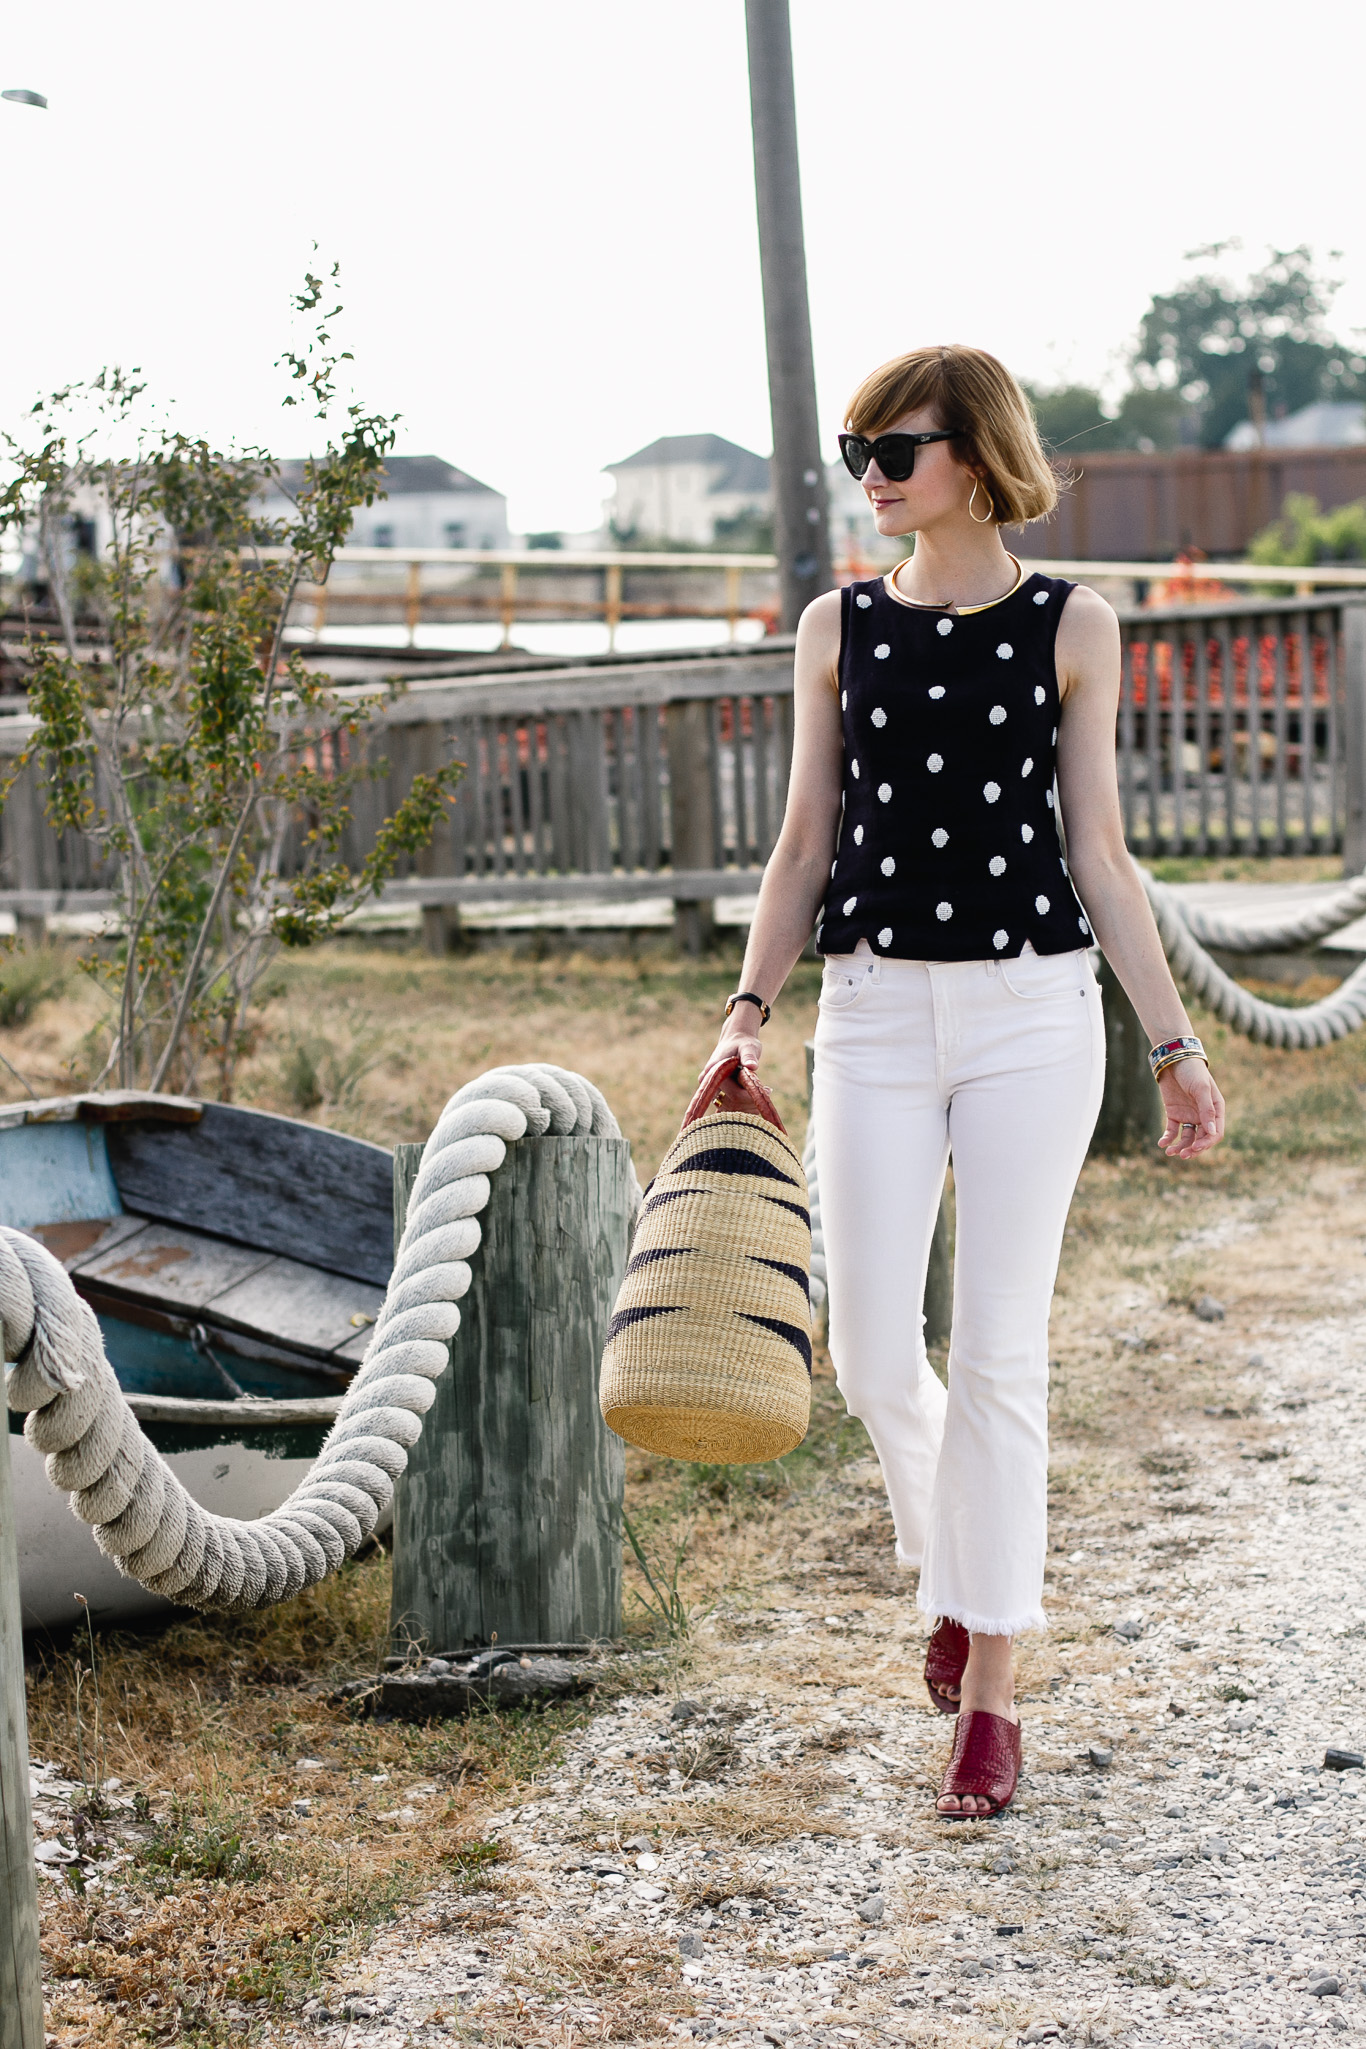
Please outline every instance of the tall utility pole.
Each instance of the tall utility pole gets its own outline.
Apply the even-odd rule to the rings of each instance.
[[[804,605],[833,585],[826,488],[821,458],[806,274],[788,0],[745,0],[756,191],[773,437],[772,485],[784,631],[794,631]]]

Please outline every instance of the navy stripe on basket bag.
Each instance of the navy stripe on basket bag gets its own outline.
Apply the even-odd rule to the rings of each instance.
[[[812,1371],[812,1348],[808,1334],[799,1327],[775,1318],[738,1311],[742,1319],[764,1328],[786,1340],[801,1355],[809,1376]]]
[[[767,1267],[786,1276],[798,1285],[809,1302],[809,1278],[805,1270],[797,1264],[767,1257],[757,1254],[748,1255],[753,1262]]]
[[[749,1175],[777,1180],[794,1187],[798,1185],[793,1177],[783,1172],[759,1153],[734,1147],[718,1147],[691,1154],[670,1172],[709,1171],[734,1175]]]
[[[610,1321],[607,1336],[608,1344],[623,1329],[638,1322],[659,1316],[685,1312],[689,1304],[673,1305],[633,1306],[617,1312]]]

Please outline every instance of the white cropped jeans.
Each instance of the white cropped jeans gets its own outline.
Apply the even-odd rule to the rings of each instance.
[[[920,1567],[919,1606],[930,1616],[952,1618],[971,1631],[1007,1636],[1045,1625],[1042,1598],[1046,1546],[1048,1319],[1066,1215],[1101,1103],[1105,1035],[1099,990],[1085,951],[1004,961],[926,962],[874,957],[863,942],[854,955],[826,959],[815,1042],[814,1105],[819,1192],[828,1273],[830,1350],[849,1412],[864,1421],[880,1461],[894,1519],[899,1562]],[[955,1176],[956,1230],[953,1312],[947,1395],[926,1359],[923,1298],[931,1242],[949,1155]]]

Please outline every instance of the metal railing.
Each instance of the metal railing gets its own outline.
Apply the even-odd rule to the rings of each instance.
[[[609,648],[615,648],[617,631],[624,619],[725,619],[733,644],[742,618],[756,618],[769,630],[776,623],[776,557],[766,554],[614,551],[344,548],[339,550],[329,582],[302,586],[291,623],[319,635],[338,624],[402,624],[412,647],[420,625],[498,621],[506,649],[518,620],[600,620],[607,628]]]
[[[733,645],[741,619],[755,619],[771,631],[777,621],[777,557],[765,554],[608,551],[347,548],[340,549],[329,583],[302,587],[293,616],[294,625],[321,637],[329,625],[402,625],[412,647],[422,625],[498,622],[506,649],[518,620],[598,620],[606,625],[610,649],[623,620],[724,619]],[[1038,564],[1049,573],[1085,580],[1191,583],[1202,578],[1234,583],[1283,584],[1307,595],[1319,586],[1366,587],[1366,567],[1349,565],[1273,568],[1244,564],[1048,562]],[[837,566],[842,581],[877,573],[888,565],[849,557]]]
[[[1341,852],[1348,835],[1348,744],[1347,691],[1352,658],[1345,625],[1366,603],[1298,598],[1243,605],[1167,608],[1130,617],[1123,622],[1123,665],[1118,733],[1119,782],[1127,843],[1137,855],[1272,854]]]

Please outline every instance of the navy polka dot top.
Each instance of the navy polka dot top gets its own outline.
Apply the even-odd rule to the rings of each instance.
[[[839,674],[844,746],[844,795],[838,849],[816,944],[824,954],[851,954],[863,938],[876,954],[909,959],[962,960],[1017,956],[1027,940],[1041,956],[1091,945],[1091,930],[1067,875],[1056,823],[1054,781],[1059,700],[1055,664],[1055,632],[1072,583],[1033,574],[1008,598],[981,611],[952,616],[896,601],[880,579],[854,583],[843,591]]]

